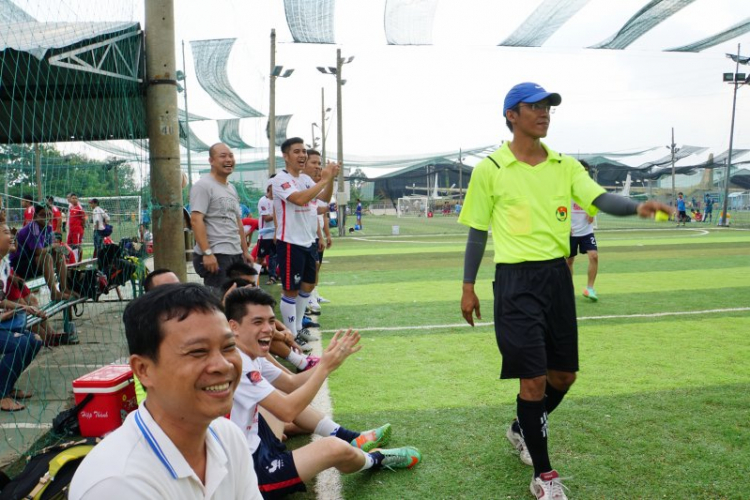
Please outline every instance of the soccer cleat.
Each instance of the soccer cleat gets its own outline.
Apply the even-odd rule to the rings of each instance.
[[[415,447],[400,447],[402,448],[386,449],[374,449],[371,451],[381,453],[384,457],[380,465],[385,468],[393,469],[398,468],[405,468],[410,469],[422,461],[422,455]]]
[[[303,353],[307,354],[313,350],[312,346],[305,340],[301,338],[299,336],[295,338],[295,342],[298,344],[301,349]]]
[[[593,301],[594,302],[598,301],[598,298],[595,291],[592,287],[587,287],[583,292],[583,296]]]
[[[305,315],[312,316],[314,315],[317,316],[321,314],[321,311],[319,307],[316,309],[310,308],[312,307],[307,307],[305,313]]]
[[[533,462],[525,443],[525,440],[520,432],[514,430],[513,422],[509,427],[505,435],[514,447],[519,453],[520,460],[526,465],[533,466]]]
[[[320,304],[326,303],[330,303],[331,301],[321,296],[318,296],[317,298],[317,302]]]
[[[315,336],[306,328],[303,328],[298,331],[298,333],[296,337],[298,339],[302,339],[308,342],[318,341],[320,339],[319,338]]]
[[[303,316],[302,324],[303,328],[307,329],[308,328],[319,328],[320,324],[314,321],[310,318],[306,316]]]
[[[366,452],[368,452],[375,448],[386,445],[390,439],[391,433],[391,424],[387,423],[381,427],[362,432],[358,437],[351,441],[351,445],[361,449]]]
[[[311,356],[307,356],[307,364],[305,368],[299,371],[303,372],[311,369],[319,363],[321,358],[320,357],[309,355]]]
[[[533,478],[530,487],[531,493],[539,500],[568,500],[564,490],[568,488],[562,483],[562,478],[559,477],[557,471],[553,470],[549,472],[542,473],[539,477]]]

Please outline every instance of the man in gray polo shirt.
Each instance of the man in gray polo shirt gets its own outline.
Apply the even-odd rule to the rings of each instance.
[[[226,279],[225,271],[233,262],[244,261],[252,264],[254,261],[248,250],[241,218],[238,194],[234,186],[227,181],[234,170],[235,164],[234,155],[224,143],[216,143],[209,150],[210,173],[194,184],[190,194],[191,222],[196,242],[193,258],[193,264],[197,273],[204,281],[204,285],[219,289]]]

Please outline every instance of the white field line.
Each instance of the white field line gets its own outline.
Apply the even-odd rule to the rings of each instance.
[[[52,427],[52,424],[42,423],[7,423],[3,424],[0,424],[0,428],[5,429],[48,429]]]
[[[741,307],[737,308],[732,308],[714,309],[695,311],[679,311],[643,314],[617,315],[588,316],[578,317],[578,321],[584,321],[614,319],[643,318],[652,318],[672,316],[680,316],[710,314],[714,314],[732,312],[743,312],[750,311],[750,307]],[[374,327],[358,328],[358,332],[375,331],[392,331],[417,330],[458,328],[471,327],[466,323],[458,323],[454,324],[389,327]],[[493,322],[475,322],[475,327],[492,326]],[[322,333],[334,333],[338,330],[322,330]]]

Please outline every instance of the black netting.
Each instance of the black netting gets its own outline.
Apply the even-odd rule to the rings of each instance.
[[[196,41],[190,41],[193,54],[197,80],[201,86],[213,99],[218,105],[233,115],[240,117],[259,117],[264,115],[246,103],[234,90],[228,78],[227,65],[231,50],[236,39],[219,39]]]
[[[498,45],[502,46],[529,47],[538,47],[543,45],[556,31],[590,1],[588,0],[544,0],[524,22],[509,36]]]
[[[437,0],[387,0],[385,8],[384,23],[387,42],[393,45],[427,45],[432,44],[434,20],[438,2]]]
[[[335,0],[318,0],[314,1],[304,0],[284,0],[284,6],[287,24],[295,42],[306,43],[335,43],[334,25],[335,15]]]
[[[666,51],[695,52],[699,52],[729,40],[733,39],[750,32],[750,16],[742,21],[720,32],[708,37],[692,43],[670,49]]]
[[[636,40],[662,22],[683,8],[694,2],[696,0],[651,0],[648,4],[638,11],[634,16],[629,19],[621,29],[609,38],[597,44],[589,48],[614,49],[625,49]]]
[[[225,120],[217,120],[220,140],[228,146],[232,148],[247,149],[253,148],[248,144],[241,138],[239,129],[240,121],[239,119],[227,119]]]

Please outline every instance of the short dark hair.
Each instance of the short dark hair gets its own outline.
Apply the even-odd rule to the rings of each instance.
[[[254,276],[258,274],[257,270],[253,266],[242,261],[238,261],[230,265],[225,271],[227,278],[231,279],[236,278],[247,275]]]
[[[24,201],[28,201],[33,203],[33,196],[29,194],[24,194],[22,198]]]
[[[228,319],[241,323],[243,318],[247,315],[247,305],[259,305],[275,307],[276,303],[275,299],[268,293],[262,289],[257,287],[251,288],[238,288],[229,293],[225,300],[225,313]]]
[[[249,281],[242,278],[233,278],[223,283],[220,288],[222,296],[227,293],[228,290],[235,284],[237,288],[245,287],[249,285],[254,285]]]
[[[33,204],[34,209],[35,213],[42,211],[46,212],[47,211],[47,207],[43,205],[39,204]]]
[[[140,355],[157,362],[159,349],[164,337],[162,323],[174,319],[178,321],[184,321],[191,313],[210,313],[223,310],[220,301],[210,290],[203,286],[195,283],[169,284],[157,287],[152,291],[133,300],[125,309],[123,313],[123,320],[130,355]]]
[[[54,203],[54,197],[52,196],[47,196],[46,199],[49,203],[50,202]]]
[[[282,143],[281,148],[282,153],[287,153],[291,146],[295,144],[304,144],[304,142],[302,138],[298,137],[294,137],[288,139]]]
[[[99,204],[99,200],[97,198],[93,198],[89,200],[89,203],[92,203],[97,205]]]
[[[321,156],[321,153],[315,149],[311,148],[309,149],[307,149],[307,154],[308,156],[313,155]]]
[[[161,275],[174,272],[170,269],[166,268],[160,268],[154,270],[147,275],[143,282],[143,287],[145,292],[149,292],[155,287],[153,282],[155,277]]]

